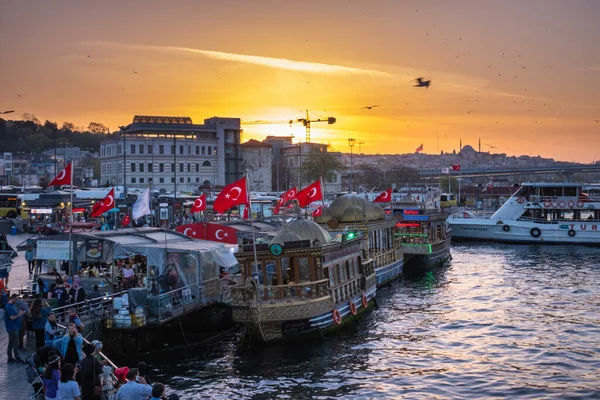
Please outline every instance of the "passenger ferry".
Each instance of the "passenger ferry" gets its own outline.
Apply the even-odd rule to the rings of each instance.
[[[244,340],[256,339],[263,343],[302,338],[313,334],[322,335],[336,329],[345,323],[359,317],[361,313],[373,304],[376,293],[376,284],[373,260],[367,257],[361,246],[363,240],[361,236],[343,235],[335,239],[316,223],[308,219],[295,219],[290,222],[268,242],[242,245],[236,255],[242,267],[242,281],[231,289],[233,320],[244,327]]]
[[[467,211],[460,212],[451,216],[448,221],[453,230],[453,239],[488,240],[502,242],[529,243],[570,244],[600,245],[600,184],[560,183],[523,183],[519,190],[489,218],[480,218]]]
[[[395,221],[385,213],[384,209],[377,205],[369,202],[366,198],[355,194],[345,194],[336,198],[329,207],[323,208],[321,215],[312,218],[333,236],[348,233],[362,236],[362,248],[367,256],[372,259],[378,287],[384,286],[401,277],[404,264],[404,255],[400,241],[395,239]]]

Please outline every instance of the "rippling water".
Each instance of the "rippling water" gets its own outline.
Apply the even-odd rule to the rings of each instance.
[[[300,399],[361,398],[461,398],[526,397],[531,398],[600,397],[600,249],[581,247],[489,245],[467,244],[452,247],[453,260],[450,266],[434,272],[435,279],[399,283],[378,292],[379,307],[346,331],[317,342],[249,349],[238,349],[235,336],[226,337],[184,354],[172,354],[169,361],[155,362],[153,377],[175,389],[186,399],[241,399],[282,398]]]

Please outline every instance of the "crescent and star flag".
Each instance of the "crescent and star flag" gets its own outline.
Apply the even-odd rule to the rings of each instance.
[[[306,207],[311,203],[315,201],[322,200],[321,181],[317,179],[317,181],[298,192],[296,198],[298,202],[300,207]]]
[[[323,207],[324,206],[320,206],[312,212],[312,216],[315,217],[321,216],[322,215]]]
[[[452,165],[452,170],[456,171],[460,171],[460,165],[458,164],[454,165]]]
[[[71,183],[72,166],[72,162],[69,162],[63,170],[50,182],[48,186],[53,186],[70,185]]]
[[[111,209],[115,207],[114,196],[114,186],[105,197],[101,200],[95,203],[92,209],[91,214],[93,218],[97,217],[103,214]]]
[[[378,196],[375,198],[374,203],[383,202],[391,202],[392,192],[392,188],[389,188],[383,192]]]
[[[237,234],[238,230],[229,226],[213,223],[196,223],[192,224],[188,224],[177,226],[175,230],[182,233],[187,236],[192,238],[213,241],[231,244],[237,244]]]
[[[418,153],[419,152],[423,151],[423,144],[422,144],[414,151]]]
[[[248,203],[248,197],[246,177],[224,187],[215,200],[213,206],[214,210],[221,213],[226,211],[237,205],[242,205]]]
[[[149,206],[150,200],[150,193],[148,187],[137,199],[133,206],[132,212],[132,216],[134,220],[136,220],[144,216],[151,214],[150,205]]]
[[[249,214],[250,204],[246,203],[244,207],[243,214],[243,219],[247,219],[249,218]]]
[[[204,193],[198,197],[194,202],[191,208],[191,212],[194,213],[200,212],[206,210],[206,194]]]
[[[276,205],[274,209],[274,213],[277,214],[279,213],[281,207],[288,203],[288,202],[293,200],[297,198],[297,188],[293,187],[282,194]]]

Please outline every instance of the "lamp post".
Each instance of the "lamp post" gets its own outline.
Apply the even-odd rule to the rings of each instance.
[[[349,192],[352,193],[353,189],[353,147],[355,143],[356,139],[352,138],[348,138],[348,140],[350,148],[350,177]]]

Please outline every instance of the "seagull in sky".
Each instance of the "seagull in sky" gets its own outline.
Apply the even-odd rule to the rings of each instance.
[[[378,105],[370,105],[372,106],[367,106],[360,108],[363,109],[367,109],[371,110],[373,108],[378,107]]]
[[[424,87],[428,88],[430,86],[431,80],[427,80],[425,81],[423,77],[420,77],[414,80],[415,81],[418,83],[413,86],[415,87]]]

